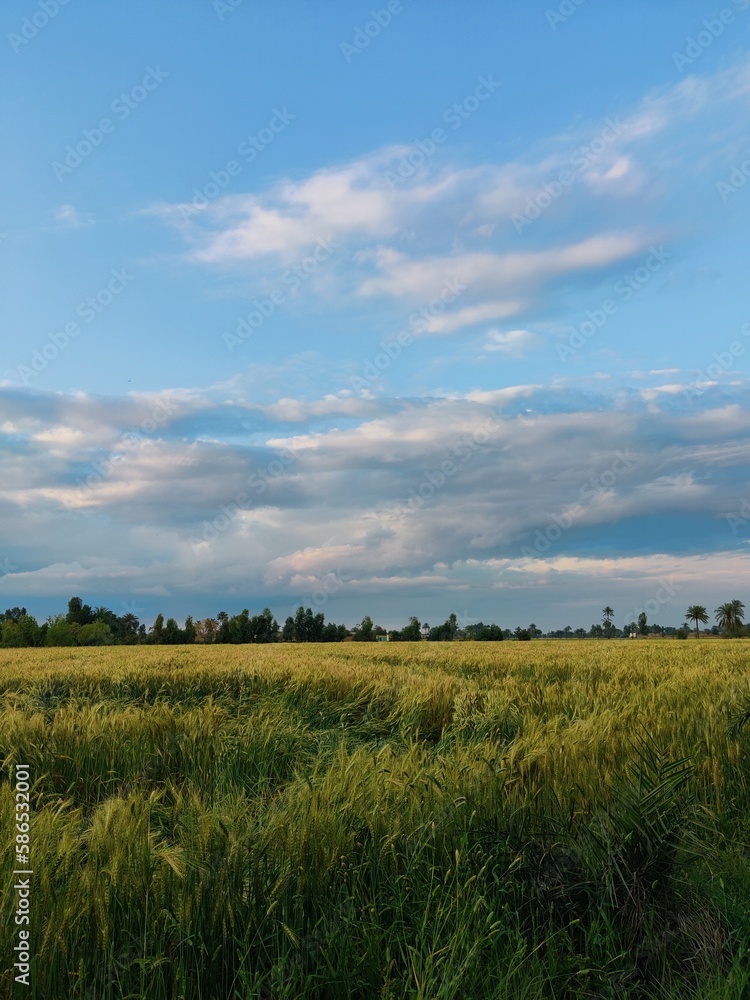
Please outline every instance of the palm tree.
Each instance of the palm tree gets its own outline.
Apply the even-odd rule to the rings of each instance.
[[[745,606],[740,600],[735,599],[731,601],[721,605],[716,609],[715,614],[718,625],[730,636],[736,636],[742,634],[742,628]]]
[[[709,620],[709,616],[705,607],[700,605],[693,605],[688,607],[685,616],[687,621],[692,621],[695,625],[697,639],[700,635],[699,628],[699,623],[707,624]]]
[[[127,635],[136,635],[138,630],[139,622],[137,616],[130,612],[129,612],[122,616],[122,623]]]
[[[612,627],[612,619],[614,615],[614,609],[607,605],[602,612],[603,617],[602,622],[604,627],[604,631],[606,635],[610,634]]]
[[[739,599],[735,599],[730,602],[733,609],[737,625],[741,627],[743,623],[745,606]]]

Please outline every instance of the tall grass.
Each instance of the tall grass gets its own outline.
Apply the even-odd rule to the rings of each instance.
[[[439,644],[63,649],[0,651],[0,821],[4,845],[0,924],[6,960],[0,979],[0,995],[63,1000],[269,1000],[273,998],[447,998],[740,997],[750,996],[750,643],[544,642]],[[34,780],[32,843],[32,990],[13,986],[13,763],[28,763]]]

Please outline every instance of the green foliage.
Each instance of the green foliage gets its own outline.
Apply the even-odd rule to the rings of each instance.
[[[745,606],[738,598],[719,606],[715,612],[717,623],[727,637],[736,638],[744,636],[745,632],[743,624]]]
[[[322,612],[314,615],[311,608],[306,608],[300,606],[293,619],[290,615],[286,620],[281,633],[282,640],[288,642],[340,642],[348,635],[348,631],[344,625],[337,625],[332,622],[326,623]],[[263,613],[265,617],[265,625],[259,637],[253,641],[274,642],[278,636],[278,626],[269,609],[265,609]]]
[[[86,625],[92,623],[94,619],[94,613],[89,605],[84,605],[80,597],[74,597],[69,601],[68,608],[68,612],[66,618],[68,624]]]
[[[65,615],[57,615],[48,619],[47,623],[46,644],[49,646],[72,646],[76,644],[75,636],[73,627],[68,622]]]
[[[6,648],[18,648],[39,646],[44,643],[46,636],[46,629],[44,633],[34,617],[27,614],[25,609],[13,609],[7,612],[1,625],[1,645]],[[22,614],[16,614],[20,610]]]
[[[370,616],[365,616],[359,625],[354,628],[353,635],[354,641],[363,642],[375,642],[375,627],[373,621]]]
[[[457,617],[455,613],[451,613],[445,623],[429,630],[428,637],[430,641],[452,641],[457,637],[458,629]]]
[[[194,643],[196,639],[196,629],[192,617],[188,616],[185,621],[185,625],[182,637],[183,641],[188,644]]]
[[[76,644],[83,646],[96,646],[111,645],[115,642],[110,627],[104,621],[96,621],[79,627],[73,626],[74,637]]]
[[[494,624],[486,625],[481,622],[464,627],[463,631],[465,638],[480,641],[502,641],[504,638],[503,629],[499,626]]]
[[[418,618],[414,616],[409,618],[409,623],[401,630],[399,638],[403,641],[422,641],[421,624]]]

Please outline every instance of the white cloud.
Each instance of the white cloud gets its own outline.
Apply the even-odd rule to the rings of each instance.
[[[595,270],[624,260],[645,249],[656,240],[656,234],[625,234],[613,233],[593,237],[547,250],[500,253],[471,253],[420,260],[410,259],[406,254],[393,252],[378,257],[377,264],[382,276],[363,281],[360,292],[365,295],[386,294],[418,301],[430,301],[451,281],[469,288],[470,294],[485,295],[502,290],[514,293],[520,288],[533,288],[553,278],[573,272]]]
[[[716,545],[677,527],[669,540],[676,554],[647,557],[630,553],[650,519],[700,515],[730,547],[738,543],[721,519],[739,505],[736,470],[747,465],[749,412],[737,404],[712,406],[707,392],[689,410],[644,412],[637,392],[614,398],[588,393],[572,408],[571,387],[512,386],[429,401],[285,398],[253,411],[267,421],[267,432],[253,446],[236,440],[236,405],[205,391],[173,393],[181,414],[191,414],[191,440],[184,440],[167,424],[149,437],[124,438],[133,416],[149,412],[153,398],[106,400],[1,393],[2,419],[25,436],[0,489],[7,538],[24,538],[24,559],[9,553],[18,569],[0,580],[0,592],[12,595],[74,592],[180,594],[202,589],[224,595],[270,592],[303,600],[333,574],[345,579],[349,596],[401,591],[502,593],[547,588],[562,601],[573,580],[579,594],[605,577],[630,601],[649,598],[650,570],[681,574],[704,595],[701,573],[711,571],[706,588],[725,584],[718,565],[746,569],[732,557],[693,554],[696,543]],[[272,421],[318,421],[321,413],[334,421],[339,414],[348,424],[289,435]],[[611,557],[592,557],[590,539],[605,526],[618,526]],[[546,549],[533,546],[557,517],[576,529],[560,531]],[[87,494],[80,485],[98,462],[102,472]],[[26,403],[37,411],[34,424],[23,423]]]
[[[490,301],[456,310],[452,312],[439,315],[430,315],[424,322],[424,327],[421,332],[442,334],[447,333],[489,321],[504,319],[515,314],[521,310],[523,304],[519,301],[508,300],[506,301]]]
[[[95,219],[93,215],[89,213],[83,213],[70,204],[63,204],[53,209],[51,213],[54,221],[59,228],[83,228],[95,225]]]
[[[521,358],[540,343],[540,338],[532,332],[520,329],[504,332],[493,330],[488,332],[487,338],[482,350],[491,353],[499,352],[515,358]]]

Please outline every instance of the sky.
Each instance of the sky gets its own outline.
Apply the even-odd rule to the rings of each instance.
[[[270,607],[281,621],[301,603],[350,626],[368,614],[385,627],[400,627],[413,615],[436,624],[455,611],[461,623],[589,627],[609,604],[621,626],[645,610],[651,622],[680,625],[687,605],[750,599],[748,232],[750,228],[750,0],[510,2],[193,0],[107,4],[90,0],[9,0],[0,10],[0,127],[4,140],[0,194],[0,603],[25,606],[41,620],[64,609],[71,595],[151,622],[158,611],[182,619]]]

